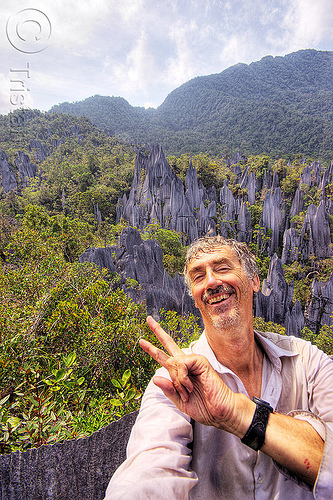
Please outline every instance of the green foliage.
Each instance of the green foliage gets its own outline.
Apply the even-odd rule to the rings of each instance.
[[[125,371],[121,381],[113,380],[114,385],[121,388],[126,393],[117,391],[118,398],[114,399],[109,396],[95,397],[91,389],[87,385],[84,377],[79,378],[73,370],[77,354],[73,352],[66,357],[61,355],[61,362],[58,368],[51,369],[50,360],[47,371],[39,365],[26,362],[21,369],[24,377],[23,382],[16,387],[13,393],[6,396],[0,401],[0,425],[2,433],[0,439],[0,454],[18,450],[22,451],[28,448],[75,438],[87,436],[112,420],[123,415],[126,410],[130,411],[137,408],[135,401],[140,400],[140,394],[130,383],[131,370]]]
[[[318,334],[313,333],[311,330],[305,327],[302,331],[302,338],[309,341],[327,354],[333,357],[333,330],[332,326],[324,325],[320,328],[320,330]]]
[[[274,332],[283,335],[287,334],[286,333],[286,329],[280,325],[272,322],[270,321],[266,322],[263,318],[259,317],[255,317],[253,323],[255,331],[256,330],[262,332]]]
[[[116,205],[120,195],[129,188],[133,175],[135,154],[133,148],[115,138],[103,133],[97,129],[85,118],[66,115],[47,114],[36,111],[21,110],[6,116],[0,117],[0,147],[6,152],[12,168],[16,173],[20,182],[15,161],[15,157],[18,149],[27,154],[33,163],[37,164],[42,179],[31,179],[27,188],[3,196],[0,202],[0,213],[13,216],[23,212],[26,205],[38,205],[44,207],[49,215],[61,214],[90,224],[95,224],[95,209],[97,204],[103,218],[109,217],[111,222],[115,222]],[[42,162],[38,159],[40,151],[38,141],[49,150],[49,156]],[[31,138],[36,139],[31,147]]]
[[[280,181],[280,185],[282,190],[288,198],[292,198],[294,195],[298,186],[300,178],[300,175],[304,167],[304,166],[299,165],[297,166],[293,166],[289,168],[285,167],[283,172],[285,175]]]
[[[111,399],[110,402],[113,406],[117,407],[117,411],[116,416],[119,418],[132,411],[138,408],[135,403],[141,396],[139,392],[130,384],[131,370],[127,369],[122,375],[121,379],[112,379],[112,383],[116,390],[116,398]]]
[[[5,251],[8,260],[0,267],[0,328],[1,334],[0,357],[0,375],[2,382],[2,390],[0,406],[0,423],[2,431],[0,452],[9,452],[87,435],[129,411],[137,409],[140,396],[155,370],[156,364],[139,347],[139,339],[143,336],[151,341],[153,336],[145,322],[145,308],[132,302],[105,271],[101,271],[91,264],[86,263],[68,262],[59,250],[59,242],[55,236],[44,239],[50,230],[50,218],[41,210],[30,207],[22,220],[22,224],[10,238],[11,243]],[[163,324],[186,344],[199,335],[199,329],[194,316],[180,317],[174,312],[163,312]]]
[[[249,162],[247,162],[250,167],[249,171],[254,171],[255,173],[256,178],[262,178],[265,170],[268,170],[270,157],[266,155],[258,155],[256,156],[249,156],[248,161]]]
[[[174,338],[177,343],[180,347],[188,347],[191,342],[198,339],[202,332],[202,328],[198,321],[198,317],[191,314],[184,316],[180,316],[174,311],[167,311],[163,309],[160,312],[160,323],[162,327],[170,336]]]
[[[251,225],[254,230],[258,231],[259,229],[259,225],[263,210],[263,204],[256,204],[252,205],[248,204],[248,208],[251,214]],[[256,238],[257,234],[253,236]]]
[[[299,300],[303,309],[305,307],[310,298],[310,289],[313,279],[316,278],[322,281],[327,281],[332,273],[333,263],[333,258],[318,260],[314,255],[310,255],[309,259],[305,262],[294,262],[291,264],[283,266],[286,280],[290,284],[292,280],[294,283],[294,290],[293,299],[294,301]]]
[[[1,445],[3,451],[25,448],[90,433],[129,409],[137,408],[137,395],[144,389],[154,370],[155,364],[140,348],[138,342],[142,335],[149,339],[152,335],[146,324],[144,307],[133,303],[122,290],[115,287],[110,276],[93,265],[86,263],[68,262],[59,250],[59,241],[53,236],[45,241],[43,231],[49,232],[49,223],[46,217],[39,233],[34,227],[34,218],[28,218],[29,228],[23,225],[10,237],[11,243],[5,251],[8,260],[0,266],[0,377],[2,381],[1,423],[4,435]],[[119,394],[111,380],[123,380],[123,390]],[[29,212],[40,219],[43,213],[36,211]],[[124,398],[121,408],[113,400]],[[130,384],[128,369],[132,374]]]
[[[158,242],[162,249],[163,253],[163,266],[172,277],[177,272],[182,275],[184,267],[186,250],[182,244],[183,235],[174,231],[163,228],[156,222],[151,224],[146,227],[142,236],[143,240],[154,239]]]

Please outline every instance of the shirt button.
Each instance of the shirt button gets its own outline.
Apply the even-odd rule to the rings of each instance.
[[[258,478],[257,482],[259,483],[257,484],[262,484],[263,480],[263,479],[259,474]]]

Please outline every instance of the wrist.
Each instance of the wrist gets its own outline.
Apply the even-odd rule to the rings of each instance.
[[[273,409],[268,402],[255,397],[252,399],[256,405],[255,413],[252,421],[247,431],[241,440],[241,442],[256,451],[259,451],[265,443],[266,430],[268,423],[270,415],[273,411]]]
[[[256,404],[252,401],[245,395],[241,393],[234,393],[235,398],[234,401],[234,409],[231,417],[228,422],[224,422],[223,429],[233,434],[241,439],[246,433],[252,422],[256,409]]]

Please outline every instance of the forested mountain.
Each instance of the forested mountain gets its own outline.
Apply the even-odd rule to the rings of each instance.
[[[178,274],[183,268],[185,247],[193,238],[211,231],[247,241],[257,258],[263,283],[262,291],[257,294],[255,324],[257,329],[299,333],[333,355],[332,317],[333,292],[332,255],[333,227],[333,164],[313,162],[291,147],[293,162],[262,155],[213,156],[207,153],[170,155],[165,157],[160,146],[140,148],[95,127],[88,118],[33,110],[18,110],[0,118],[0,380],[0,418],[3,432],[0,438],[0,454],[89,434],[114,419],[137,407],[136,401],[156,367],[140,349],[138,341],[142,335],[149,339],[145,317],[147,309],[158,314],[165,329],[188,344],[201,331],[185,296],[184,280]],[[131,114],[131,107],[119,99],[118,103]],[[139,121],[141,111],[136,110]]]
[[[217,154],[230,154],[238,150],[245,154],[267,153],[275,158],[288,156],[294,152],[331,161],[333,149],[333,131],[331,126],[333,115],[333,53],[313,50],[302,50],[283,57],[264,57],[261,61],[248,64],[237,64],[217,74],[195,78],[171,92],[157,109],[133,107],[123,98],[96,96],[74,103],[63,103],[53,107],[50,111],[89,117],[95,125],[137,143],[161,143],[167,153],[172,154],[206,152]]]

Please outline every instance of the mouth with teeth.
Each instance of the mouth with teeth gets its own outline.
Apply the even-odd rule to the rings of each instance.
[[[220,304],[227,300],[231,295],[235,293],[235,292],[234,288],[230,286],[231,287],[226,288],[225,286],[221,286],[214,290],[206,291],[202,298],[203,302],[209,305]]]

